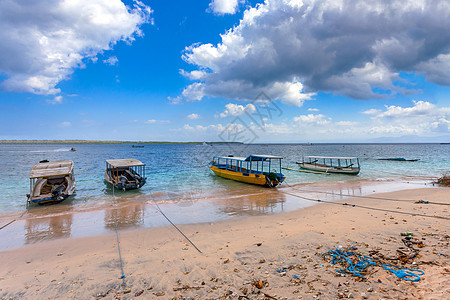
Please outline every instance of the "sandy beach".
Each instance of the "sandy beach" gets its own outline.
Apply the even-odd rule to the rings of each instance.
[[[59,239],[25,246],[15,249],[1,252],[2,264],[0,271],[0,299],[248,299],[334,299],[338,298],[381,299],[444,299],[450,297],[449,236],[449,220],[406,214],[402,212],[449,218],[448,205],[422,204],[413,201],[424,200],[450,204],[450,187],[416,189],[372,195],[378,197],[410,201],[391,201],[363,198],[342,200],[333,203],[353,203],[359,206],[374,207],[390,211],[371,210],[349,205],[318,204],[311,207],[274,215],[237,218],[221,222],[184,225],[178,226],[202,253],[198,251],[172,226],[118,232],[126,286],[122,286],[121,272],[116,235],[112,234],[79,238]],[[343,266],[331,264],[330,257],[322,256],[330,250],[350,248],[381,261],[392,258],[388,263],[408,268],[418,268],[424,272],[419,282],[404,281],[378,265],[369,267],[364,279],[335,271]],[[401,253],[411,256],[414,252],[402,242],[401,232],[413,232],[412,246],[417,252],[414,258],[398,259]]]

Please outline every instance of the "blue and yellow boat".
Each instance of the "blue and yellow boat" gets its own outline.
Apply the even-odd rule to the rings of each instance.
[[[227,157],[213,157],[213,159],[209,165],[210,169],[217,175],[224,178],[257,185],[272,187],[276,186],[284,181],[285,177],[281,172],[281,160],[284,157],[268,155],[251,155],[247,157],[235,157],[231,156]]]

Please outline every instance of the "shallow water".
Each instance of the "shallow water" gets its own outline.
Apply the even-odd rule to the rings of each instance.
[[[361,172],[358,176],[338,175],[328,176],[282,170],[287,177],[286,182],[293,184],[307,182],[369,180],[402,178],[406,176],[419,177],[437,177],[450,169],[450,145],[430,144],[396,144],[332,145],[328,144],[308,145],[274,145],[270,144],[258,145],[219,145],[215,144],[211,146],[170,144],[146,145],[142,148],[134,148],[126,143],[118,145],[75,145],[76,152],[69,151],[72,146],[64,145],[0,145],[0,180],[1,184],[0,213],[23,211],[26,205],[26,195],[29,191],[29,173],[33,165],[41,160],[73,160],[75,165],[75,174],[77,183],[75,195],[64,202],[74,210],[100,205],[112,196],[112,189],[104,183],[103,176],[106,159],[117,158],[136,158],[147,164],[146,170],[149,181],[141,190],[115,194],[119,197],[139,196],[155,193],[161,199],[171,198],[176,199],[184,197],[186,193],[203,194],[207,197],[243,186],[241,183],[225,180],[213,175],[208,168],[208,164],[214,155],[226,155],[245,156],[251,154],[268,154],[284,156],[283,167],[298,168],[295,163],[304,155],[345,156],[357,156],[361,158]],[[381,157],[400,157],[421,159],[416,162],[380,161],[375,159]]]
[[[102,234],[115,230],[113,190],[103,180],[105,160],[113,158],[136,158],[147,164],[146,169],[148,180],[143,189],[125,192],[114,191],[119,229],[146,228],[168,224],[154,206],[156,200],[165,213],[177,224],[219,221],[235,217],[270,214],[293,210],[315,204],[288,195],[283,192],[292,191],[289,185],[313,182],[317,189],[354,195],[365,195],[375,192],[384,192],[423,186],[433,177],[438,177],[450,169],[450,145],[430,144],[372,145],[331,145],[327,144],[311,145],[219,145],[206,146],[200,145],[146,145],[142,148],[134,148],[130,145],[76,145],[77,152],[69,151],[72,146],[62,145],[0,145],[0,180],[1,184],[0,203],[0,227],[16,217],[17,221],[0,231],[0,249],[7,249],[50,239]],[[358,176],[313,174],[282,170],[288,179],[277,189],[269,189],[219,178],[210,172],[207,165],[214,155],[229,155],[244,156],[251,154],[267,154],[284,156],[283,166],[298,169],[295,163],[303,155],[346,156],[357,156],[361,158],[361,172]],[[75,164],[76,194],[58,205],[26,207],[26,195],[29,191],[29,173],[33,165],[43,159],[52,160],[73,160]],[[327,201],[337,200],[341,197],[310,193],[303,191],[301,195]],[[379,161],[379,157],[399,157],[421,159],[415,162]]]

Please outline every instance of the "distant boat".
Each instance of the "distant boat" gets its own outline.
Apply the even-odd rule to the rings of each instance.
[[[72,147],[72,148],[69,150],[73,152],[77,150],[76,149]]]
[[[296,163],[303,169],[321,172],[330,173],[336,173],[353,175],[357,175],[360,171],[360,167],[359,158],[355,157],[336,157],[314,156],[304,156],[301,162]]]
[[[137,189],[142,187],[146,183],[145,170],[145,164],[135,159],[113,159],[109,160],[106,160],[106,169],[104,175],[105,180],[112,185],[118,189],[122,189],[124,191],[132,189]]]
[[[213,157],[213,159],[209,165],[210,169],[217,175],[224,178],[247,183],[270,187],[274,187],[283,182],[285,177],[281,172],[281,159],[284,157],[267,155],[251,155],[246,158],[244,157]]]
[[[378,158],[377,160],[395,161],[409,161],[411,162],[418,161],[421,159],[413,159],[397,158]]]
[[[73,170],[74,162],[69,160],[63,161],[54,161],[50,162],[47,160],[43,160],[31,168],[30,177],[30,194],[27,195],[28,200],[27,201],[28,204],[44,204],[57,203],[62,201],[73,194],[76,184]]]
[[[132,148],[144,148],[144,145],[132,145]]]

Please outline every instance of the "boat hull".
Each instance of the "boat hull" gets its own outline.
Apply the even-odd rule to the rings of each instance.
[[[210,166],[211,171],[218,176],[228,179],[251,184],[263,186],[272,187],[276,186],[284,180],[284,179],[280,182],[274,180],[270,180],[270,183],[268,183],[269,179],[268,180],[265,174],[246,173],[221,169],[220,169],[213,165]]]
[[[46,195],[32,196],[28,195],[28,203],[31,204],[37,204],[41,205],[50,204],[56,204],[61,202],[65,200],[73,194],[75,190],[76,184],[75,178],[71,175],[72,176],[67,176],[65,180],[70,184],[69,188],[67,189],[57,198],[52,195]],[[36,193],[34,190],[32,194]]]
[[[106,172],[105,170],[104,177],[105,181],[109,184],[110,184],[120,190],[127,190],[138,189],[142,187],[146,183],[146,179],[144,177],[143,181],[142,181],[138,183],[129,183],[131,182],[124,183],[120,182],[116,184],[113,181],[108,174],[107,170]]]
[[[337,167],[318,164],[312,164],[300,162],[296,163],[303,169],[315,171],[319,172],[330,173],[345,174],[352,175],[356,175],[360,172],[360,168],[354,167]]]

